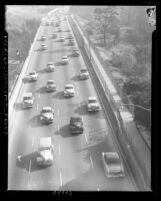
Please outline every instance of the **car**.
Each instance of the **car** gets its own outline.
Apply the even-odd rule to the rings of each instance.
[[[65,65],[69,63],[69,58],[66,56],[62,56],[61,64]]]
[[[52,36],[52,38],[57,38],[57,34],[53,33]]]
[[[52,62],[48,62],[47,65],[46,70],[49,72],[56,70],[55,69],[54,63]]]
[[[67,97],[71,97],[75,96],[75,90],[73,84],[66,84],[64,88],[64,96]]]
[[[74,38],[72,34],[69,34],[68,37],[68,39],[73,39]]]
[[[39,49],[44,50],[48,49],[47,48],[47,45],[45,44],[41,44],[41,48]]]
[[[72,39],[69,39],[69,45],[73,46],[75,43],[76,42]]]
[[[83,121],[82,117],[76,115],[70,118],[70,130],[72,134],[79,133],[83,133],[84,130],[83,125]]]
[[[59,27],[58,32],[62,32],[62,28],[61,30]]]
[[[65,38],[64,37],[60,37],[59,41],[62,42],[66,41],[65,40]]]
[[[105,173],[107,177],[123,177],[125,176],[124,171],[123,165],[117,152],[102,152],[102,157],[103,165],[105,172]]]
[[[40,40],[43,41],[47,40],[46,39],[46,37],[45,36],[41,36]]]
[[[33,106],[34,100],[33,96],[31,92],[26,92],[28,93],[24,93],[23,96],[22,102],[23,108],[32,108]]]
[[[88,97],[88,101],[87,106],[88,112],[97,111],[101,110],[100,109],[100,106],[98,102],[96,97],[94,96],[90,96],[92,97]]]
[[[72,56],[74,57],[78,57],[80,54],[78,49],[73,49],[72,52]]]
[[[38,77],[38,73],[35,72],[37,71],[33,71],[31,72],[23,78],[26,80],[29,81],[37,81]]]
[[[46,88],[47,92],[56,91],[56,85],[54,80],[48,80],[46,86]]]
[[[87,69],[83,68],[80,70],[80,79],[83,80],[89,79],[89,74]]]
[[[36,158],[36,162],[38,166],[46,166],[51,165],[53,164],[54,156],[53,157],[54,151],[54,146],[53,146],[51,137],[41,137],[39,143],[38,156]]]
[[[54,115],[54,110],[50,107],[48,106],[44,106],[46,107],[43,107],[40,113],[40,119],[42,123],[53,123]]]

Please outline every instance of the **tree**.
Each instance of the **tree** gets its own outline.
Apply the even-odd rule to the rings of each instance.
[[[118,22],[117,15],[118,15],[117,8],[116,6],[107,6],[109,7],[101,8],[102,7],[95,8],[94,13],[94,17],[96,21],[97,25],[97,26],[99,29],[99,30],[103,35],[104,43],[106,47],[106,34],[109,28],[110,29],[113,25],[114,27],[114,23],[116,25],[117,20]]]

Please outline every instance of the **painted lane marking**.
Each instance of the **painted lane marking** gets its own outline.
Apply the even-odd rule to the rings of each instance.
[[[92,158],[90,155],[90,160],[92,168],[94,169]]]
[[[31,173],[31,161],[30,159],[29,168],[29,179],[28,184],[30,188],[31,189],[32,189],[31,184],[30,171]]]
[[[60,170],[60,184],[62,187],[62,174]]]
[[[86,143],[88,144],[88,142],[86,134],[84,134],[85,136]]]
[[[33,135],[32,142],[32,147],[34,144],[34,137]]]

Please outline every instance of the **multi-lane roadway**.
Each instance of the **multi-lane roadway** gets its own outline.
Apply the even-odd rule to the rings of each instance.
[[[79,79],[80,68],[88,68],[81,55],[78,57],[72,57],[71,53],[74,47],[68,45],[68,40],[67,38],[69,33],[65,31],[69,28],[72,31],[69,25],[68,21],[62,21],[60,26],[63,32],[57,32],[58,28],[53,26],[47,26],[41,25],[38,37],[32,53],[31,59],[28,65],[27,73],[35,70],[38,74],[38,81],[29,83],[22,83],[23,85],[14,106],[15,114],[11,122],[9,122],[9,139],[8,162],[8,190],[62,190],[95,191],[99,190],[110,191],[133,191],[138,190],[133,179],[124,157],[120,154],[125,170],[125,177],[121,178],[107,178],[104,171],[102,163],[101,152],[114,151],[120,152],[116,144],[113,140],[110,128],[105,118],[103,107],[98,113],[89,114],[87,110],[87,100],[89,96],[97,96],[92,79],[84,80]],[[54,147],[54,162],[52,166],[39,168],[36,163],[36,158],[38,149],[38,145],[40,137],[51,137]],[[70,134],[69,123],[70,118],[73,114],[77,114],[83,117],[84,129],[83,134],[75,135]],[[54,110],[54,120],[53,124],[47,125],[42,125],[39,119],[40,112],[43,106],[51,106]],[[24,92],[32,92],[35,99],[33,108],[24,110],[21,106],[22,98]],[[64,86],[69,83],[73,84],[76,92],[75,96],[71,98],[64,98],[63,94]],[[57,87],[57,92],[47,93],[45,89],[46,82],[50,79],[54,79]],[[47,63],[53,61],[56,67],[54,72],[47,72],[45,69]],[[69,65],[60,65],[61,56],[69,56]],[[47,48],[44,52],[39,49],[42,43],[47,44]],[[42,42],[38,40],[42,35],[46,36],[46,40]],[[55,40],[51,38],[52,33],[56,33],[58,37]],[[59,37],[64,37],[66,42],[58,42]],[[16,160],[18,155],[22,156],[20,161]]]

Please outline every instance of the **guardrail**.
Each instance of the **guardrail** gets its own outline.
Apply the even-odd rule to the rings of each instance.
[[[75,20],[69,17],[72,28],[73,29],[77,39],[78,36],[78,42],[81,48],[84,48],[89,59],[93,69],[94,69],[96,77],[98,78],[98,82],[100,82],[106,96],[110,105],[111,106],[107,108],[110,108],[110,115],[112,119],[113,119],[115,123],[113,125],[114,131],[116,132],[116,136],[119,143],[123,149],[125,155],[128,159],[131,166],[135,167],[136,172],[135,170],[133,173],[138,179],[140,184],[140,188],[145,190],[150,189],[150,183],[148,179],[146,179],[147,174],[142,174],[142,172],[145,173],[145,167],[141,172],[137,165],[136,160],[138,163],[139,159],[135,156],[135,148],[128,135],[123,125],[123,123],[121,124],[119,120],[119,118],[121,118],[120,114],[118,117],[118,106],[121,100],[118,100],[118,102],[114,100],[114,96],[116,96],[116,91],[112,85],[109,91],[108,85],[111,85],[110,81],[106,80],[103,76],[105,72],[104,72],[103,68],[100,67],[100,64],[98,60],[92,56],[94,53],[92,49],[90,49],[87,39],[85,38],[83,33],[77,24]],[[130,144],[130,149],[124,151],[125,148],[126,150],[125,144]],[[133,158],[129,157],[131,153],[135,157]],[[139,162],[139,168],[141,164]],[[112,93],[111,91],[112,88]]]

